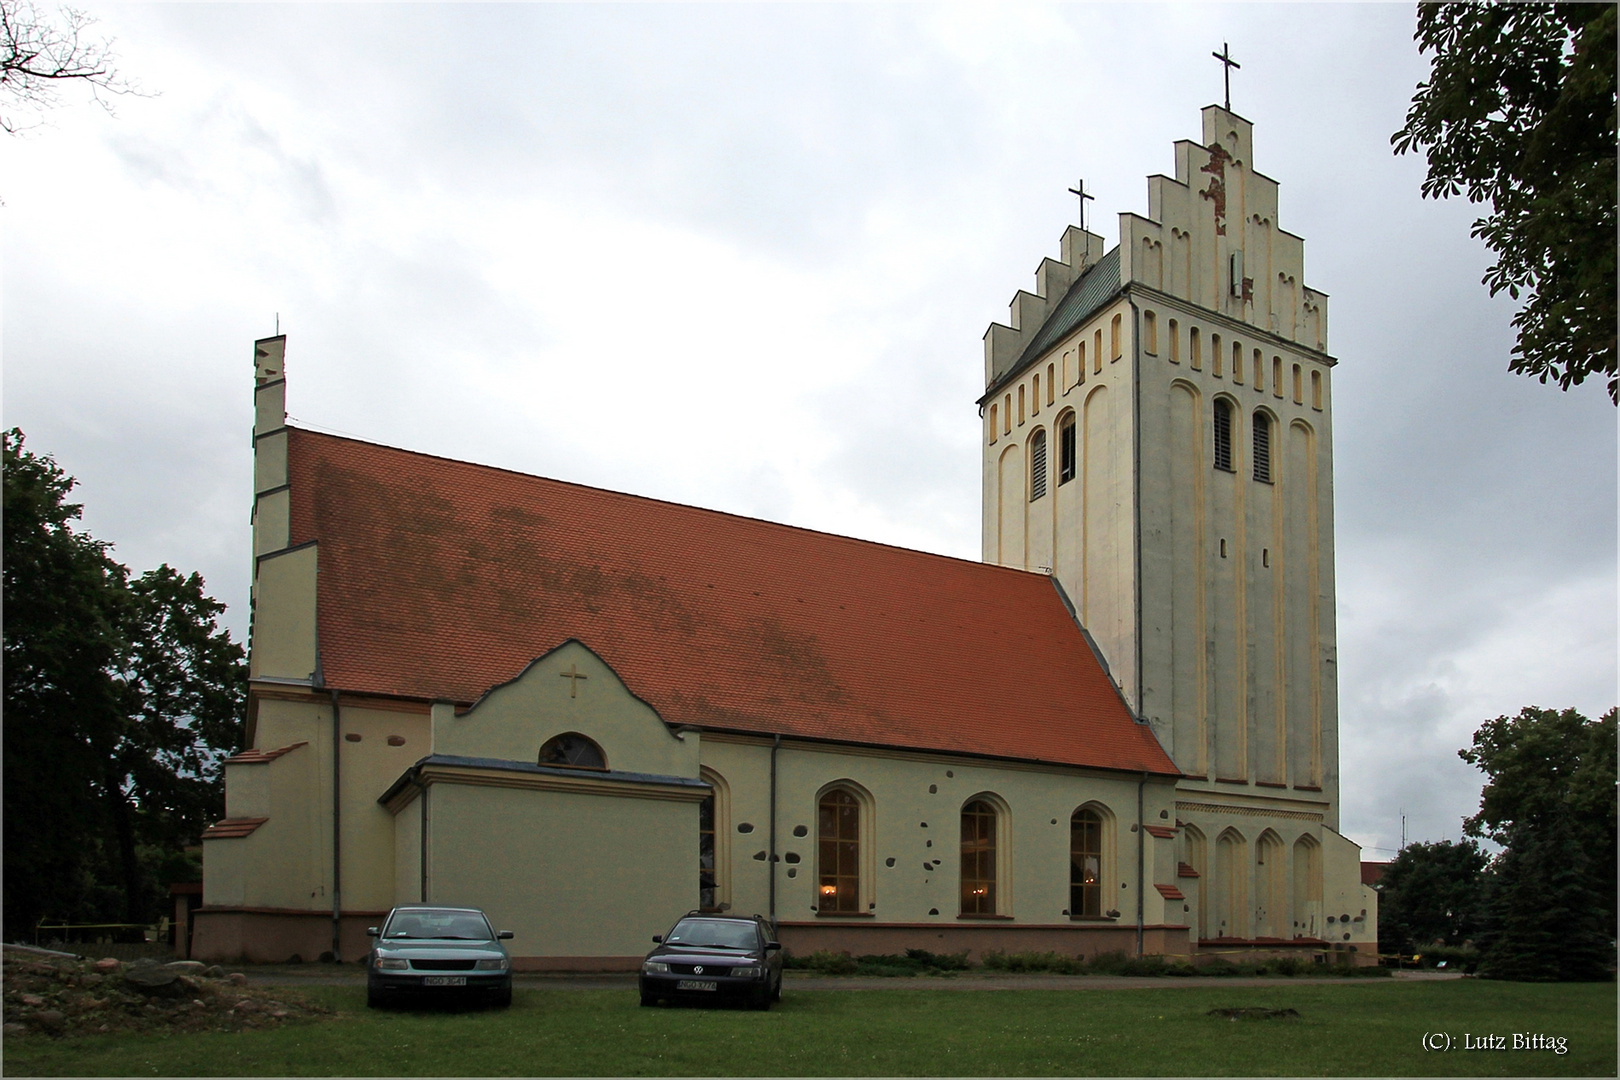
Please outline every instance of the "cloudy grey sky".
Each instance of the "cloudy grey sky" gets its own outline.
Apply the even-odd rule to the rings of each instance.
[[[1506,374],[1513,308],[1478,285],[1489,255],[1468,233],[1474,207],[1421,200],[1422,160],[1392,157],[1388,143],[1425,68],[1412,43],[1413,8],[1402,5],[157,6],[97,5],[129,73],[157,96],[119,100],[115,118],[77,99],[29,137],[4,142],[4,419],[80,479],[88,526],[137,571],[163,562],[204,573],[239,638],[246,625],[252,339],[287,332],[290,413],[307,425],[443,455],[976,559],[981,336],[1077,215],[1068,187],[1085,177],[1098,230],[1115,239],[1118,211],[1146,212],[1146,175],[1173,171],[1172,141],[1200,137],[1199,110],[1222,93],[1214,49],[1232,43],[1234,109],[1255,122],[1256,167],[1281,182],[1281,226],[1306,238],[1308,284],[1329,294],[1335,372],[1336,494],[1344,829],[1375,857],[1394,853],[1404,807],[1412,839],[1454,838],[1477,803],[1480,777],[1455,756],[1480,722],[1530,703],[1599,713],[1616,702],[1616,416],[1598,384],[1567,394]]]

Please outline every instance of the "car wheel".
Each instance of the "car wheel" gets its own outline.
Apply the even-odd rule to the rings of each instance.
[[[374,1009],[384,1007],[387,1003],[387,998],[381,991],[368,987],[367,992],[367,1006]]]
[[[640,1007],[652,1007],[657,1005],[659,999],[655,996],[646,994],[640,994]]]
[[[497,1008],[508,1008],[512,1003],[512,987],[507,987],[494,994],[491,1000],[492,1005]]]

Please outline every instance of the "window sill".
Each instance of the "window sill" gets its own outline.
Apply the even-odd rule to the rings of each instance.
[[[962,920],[993,921],[1011,921],[1015,918],[1012,915],[998,914],[959,913],[957,918]]]
[[[1217,777],[1215,782],[1221,784],[1231,784],[1248,785],[1249,781],[1245,779],[1235,778],[1223,778]]]
[[[1083,923],[1114,924],[1118,922],[1117,918],[1106,916],[1070,916],[1070,922]]]
[[[821,912],[819,910],[815,912],[817,918],[842,919],[851,919],[876,918],[875,913],[871,911],[863,912]]]

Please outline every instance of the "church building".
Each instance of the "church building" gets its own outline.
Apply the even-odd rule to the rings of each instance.
[[[204,833],[204,902],[192,918],[191,955],[200,959],[360,958],[366,930],[397,902],[479,905],[505,930],[520,970],[632,970],[655,935],[691,909],[767,915],[789,950],[1172,954],[1345,953],[1369,963],[1376,947],[1376,896],[1360,882],[1360,850],[1338,831],[1330,371],[1323,295],[1303,285],[1303,242],[1277,225],[1277,184],[1253,169],[1250,123],[1214,105],[1203,111],[1203,141],[1175,144],[1176,177],[1150,177],[1148,216],[1120,214],[1119,246],[1073,226],[985,341],[982,562],[947,558],[318,433],[286,424],[285,337],[255,343],[253,573],[247,749],[226,761],[226,816]]]

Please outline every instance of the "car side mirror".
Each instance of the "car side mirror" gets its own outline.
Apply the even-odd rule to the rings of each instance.
[[[653,935],[651,940],[655,943],[663,943],[663,935],[659,934],[660,935]]]
[[[497,939],[502,940],[509,940],[514,937],[514,933],[509,930],[503,930],[497,932]]]
[[[376,937],[380,936],[380,931],[378,927],[367,927],[366,933],[368,937]]]
[[[778,951],[782,949],[782,944],[778,941],[768,941],[765,946],[765,952]]]

